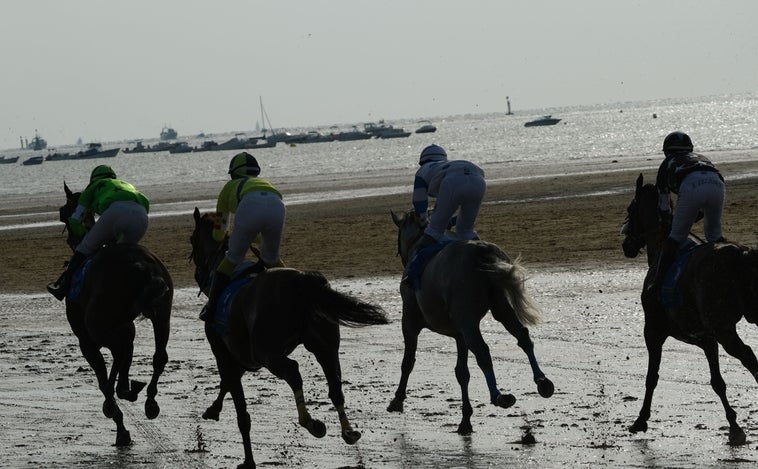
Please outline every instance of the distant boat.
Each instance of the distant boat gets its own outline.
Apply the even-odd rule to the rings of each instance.
[[[527,122],[523,125],[526,127],[537,126],[548,126],[557,124],[561,119],[557,118],[554,118],[550,115],[547,115],[535,120]]]
[[[187,153],[191,152],[193,151],[193,147],[192,147],[186,142],[179,142],[174,145],[168,150],[170,154]]]
[[[164,140],[169,140],[176,139],[178,135],[178,134],[175,129],[167,127],[164,127],[161,132],[160,135],[160,139],[166,141]]]
[[[437,127],[427,120],[423,120],[425,121],[419,121],[419,123],[423,125],[417,129],[416,129],[415,133],[419,134],[424,133],[432,133],[436,132],[437,128]]]
[[[386,129],[378,133],[378,137],[382,139],[399,138],[404,138],[410,136],[412,133],[402,128],[389,128],[391,129]]]
[[[44,159],[43,156],[33,156],[23,161],[22,165],[34,165],[43,163]]]
[[[115,157],[119,152],[121,148],[115,148],[104,150],[102,150],[102,144],[98,143],[90,143],[86,150],[80,151],[73,155],[72,159],[81,159],[100,158]]]
[[[56,161],[73,159],[76,157],[75,156],[69,153],[61,153],[56,152],[52,153],[49,153],[45,158],[46,161]]]
[[[335,141],[348,141],[363,140],[372,138],[372,134],[364,131],[359,130],[357,126],[352,126],[352,129],[348,131],[342,131],[332,132],[331,135]]]
[[[35,130],[35,136],[32,140],[28,145],[27,148],[31,149],[32,150],[42,150],[47,148],[47,143]]]
[[[1,158],[0,156],[0,164],[4,164],[13,163],[17,162],[19,158],[18,156],[10,157],[6,156],[2,156]]]

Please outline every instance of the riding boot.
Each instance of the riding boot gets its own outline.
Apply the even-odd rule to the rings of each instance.
[[[57,300],[61,301],[66,297],[69,291],[72,277],[75,272],[83,265],[86,260],[87,256],[79,251],[75,251],[72,257],[68,262],[65,270],[55,282],[47,285],[47,289]]]
[[[654,292],[656,296],[659,296],[662,289],[663,283],[667,272],[676,258],[679,245],[679,242],[670,238],[667,238],[664,243],[661,251],[659,255],[654,277],[652,282],[648,286],[648,291]]]
[[[200,319],[206,322],[214,318],[219,299],[224,291],[229,285],[231,281],[230,277],[222,272],[216,271],[214,275],[211,283],[208,302],[203,308],[199,316]]]
[[[424,234],[420,240],[413,246],[414,253],[406,268],[402,279],[401,280],[401,285],[413,286],[415,289],[418,285],[418,278],[422,265],[426,260],[426,256],[420,255],[422,250],[437,243],[438,241],[428,234]]]

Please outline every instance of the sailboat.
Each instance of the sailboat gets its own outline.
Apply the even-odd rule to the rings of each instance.
[[[283,132],[277,133],[271,124],[262,102],[262,97],[259,96],[262,124],[263,122],[263,136],[258,138],[270,143],[282,142],[286,143],[303,137],[304,134],[293,135],[287,132]],[[267,130],[271,132],[271,136],[266,134]]]

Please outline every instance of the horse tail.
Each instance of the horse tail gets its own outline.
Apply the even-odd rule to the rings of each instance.
[[[350,295],[332,289],[327,280],[323,275],[317,272],[303,272],[300,278],[298,294],[316,315],[333,323],[349,327],[358,327],[372,325],[388,324],[389,320],[384,310],[380,307],[360,300]]]
[[[502,290],[522,325],[536,325],[542,323],[544,319],[541,309],[526,291],[524,283],[526,279],[525,271],[520,262],[520,255],[513,262],[509,262],[507,257],[503,252],[503,256],[496,256],[494,259],[490,257],[482,268],[488,275],[490,279],[498,288]]]

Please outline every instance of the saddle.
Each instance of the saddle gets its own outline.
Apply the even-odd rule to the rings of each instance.
[[[429,261],[450,243],[456,240],[452,239],[444,239],[441,241],[423,248],[416,252],[407,267],[407,276],[415,291],[420,289],[420,279]]]
[[[235,297],[239,292],[241,288],[249,284],[258,274],[250,272],[255,264],[250,261],[244,261],[235,268],[232,274],[230,283],[219,298],[214,317],[214,325],[216,330],[222,337],[229,334],[228,318],[231,312],[231,306]]]
[[[665,274],[663,284],[661,290],[661,302],[665,309],[676,309],[682,305],[683,300],[682,295],[678,287],[679,282],[685,267],[691,256],[699,247],[704,245],[689,239],[680,246],[676,259]]]

